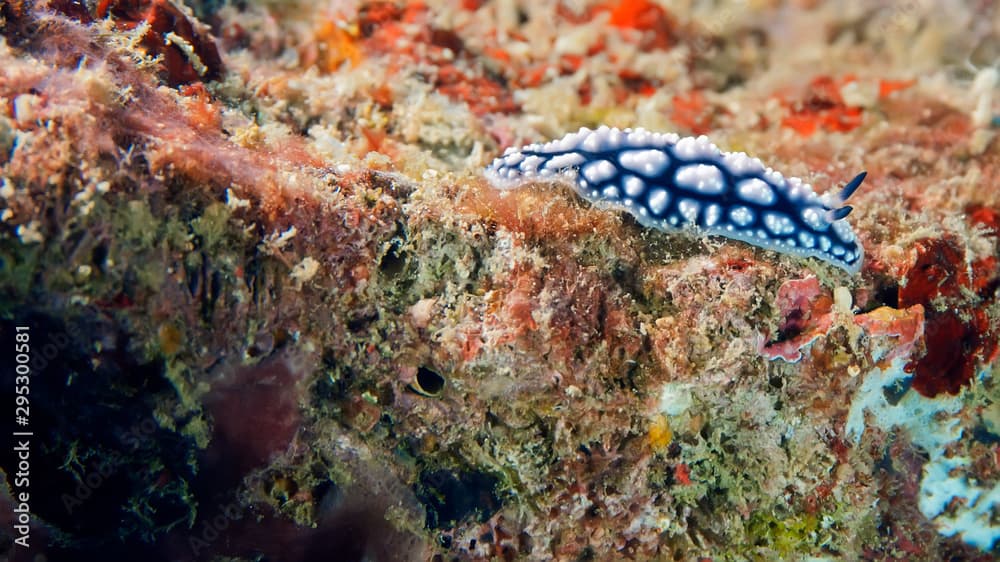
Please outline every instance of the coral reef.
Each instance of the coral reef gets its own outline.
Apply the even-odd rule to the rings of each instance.
[[[1000,388],[1000,142],[996,137],[1000,7],[990,3],[657,2],[646,0],[575,2],[443,1],[182,3],[177,0],[10,0],[0,6],[0,340],[11,347],[19,330],[30,327],[31,522],[0,527],[0,549],[7,558],[195,560],[991,560],[1000,552]],[[483,169],[504,150],[603,125],[710,136],[726,152],[744,152],[831,194],[862,169],[869,177],[852,198],[851,222],[865,256],[859,274],[728,240],[645,229],[630,215],[594,207],[563,186],[543,181],[516,192],[493,189]],[[0,520],[18,523],[24,487],[15,450],[0,454]],[[0,395],[7,405],[22,395],[16,356],[4,351]]]

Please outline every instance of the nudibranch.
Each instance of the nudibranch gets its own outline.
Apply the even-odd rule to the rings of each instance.
[[[860,173],[837,194],[817,195],[810,185],[795,177],[787,178],[742,152],[723,152],[704,136],[682,138],[672,133],[658,133],[645,130],[602,127],[595,130],[584,128],[555,141],[509,149],[486,168],[486,177],[495,188],[512,189],[528,181],[570,181],[581,197],[598,206],[626,210],[645,226],[669,231],[688,229],[739,240],[774,251],[822,259],[853,274],[859,272],[865,252],[846,218],[853,208],[843,204],[864,180],[866,172]]]

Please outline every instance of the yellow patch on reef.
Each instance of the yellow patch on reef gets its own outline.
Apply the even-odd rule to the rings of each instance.
[[[352,28],[339,25],[334,21],[324,21],[315,32],[315,52],[309,52],[306,59],[312,59],[320,69],[326,72],[335,72],[346,60],[352,68],[357,66],[362,58],[362,53],[356,42],[358,31]]]
[[[161,351],[168,356],[173,356],[180,350],[184,342],[183,334],[177,327],[169,323],[165,323],[158,328],[158,339]]]
[[[766,546],[775,551],[783,559],[791,558],[798,559],[803,555],[813,552],[823,541],[817,534],[820,530],[820,519],[815,515],[806,513],[800,514],[792,514],[787,518],[782,518],[772,513],[755,513],[751,517],[747,527],[750,539],[758,546]]]
[[[660,414],[654,418],[648,432],[649,442],[654,452],[662,452],[672,443],[673,434],[666,416]]]

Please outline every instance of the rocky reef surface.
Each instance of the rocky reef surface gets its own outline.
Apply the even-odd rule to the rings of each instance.
[[[999,6],[992,2],[793,2],[733,0],[663,4],[647,0],[563,1],[233,2],[158,0],[6,0],[0,4],[0,326],[4,411],[30,388],[30,421],[10,431],[31,429],[30,464],[21,464],[14,445],[0,454],[0,549],[9,560],[49,559],[240,560],[994,560],[1000,535],[1000,391],[997,387],[1000,292]],[[743,151],[828,193],[867,169],[850,218],[866,254],[859,274],[722,238],[646,229],[628,214],[592,207],[559,182],[530,182],[518,190],[497,191],[483,177],[484,166],[503,150],[601,124],[708,136],[725,151]],[[30,362],[13,353],[22,332],[30,332]]]

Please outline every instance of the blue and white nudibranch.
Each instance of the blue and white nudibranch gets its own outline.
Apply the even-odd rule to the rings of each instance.
[[[853,208],[842,204],[861,184],[867,173],[860,173],[837,194],[816,195],[810,185],[795,177],[786,178],[743,152],[722,152],[704,136],[682,138],[672,133],[657,133],[644,130],[601,127],[595,130],[584,128],[561,139],[508,150],[485,169],[487,178],[495,188],[512,189],[530,180],[569,180],[582,197],[599,206],[627,210],[644,226],[666,230],[693,228],[710,235],[719,235],[783,253],[820,258],[853,274],[859,272],[865,252],[845,218]]]

